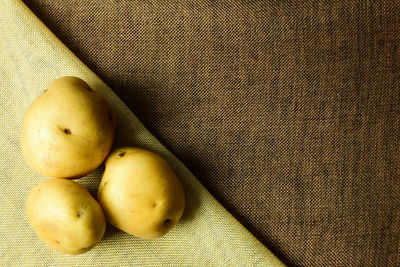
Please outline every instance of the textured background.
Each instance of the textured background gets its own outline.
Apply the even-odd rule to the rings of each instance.
[[[156,137],[181,159],[214,196],[257,237],[287,264],[306,266],[400,266],[400,174],[399,170],[400,126],[400,1],[209,1],[205,0],[183,1],[121,1],[33,0],[25,2],[43,22],[114,90]]]
[[[187,168],[150,133],[133,113],[109,87],[71,52],[20,0],[0,0],[0,156],[0,266],[79,266],[146,266],[153,267],[164,266],[180,267],[207,266],[276,267],[284,265],[266,247],[238,222],[200,183]],[[46,85],[56,78],[68,75],[77,76],[86,81],[92,89],[103,95],[113,108],[118,121],[114,143],[116,147],[124,145],[135,145],[155,152],[167,160],[181,181],[185,192],[185,210],[179,223],[164,236],[156,239],[146,240],[129,235],[108,225],[103,239],[91,250],[84,254],[72,256],[63,254],[48,248],[37,236],[30,225],[25,212],[25,203],[30,191],[34,186],[47,179],[30,168],[22,157],[19,136],[24,113],[35,98],[42,94]],[[104,168],[100,168],[76,181],[84,186],[95,196]]]

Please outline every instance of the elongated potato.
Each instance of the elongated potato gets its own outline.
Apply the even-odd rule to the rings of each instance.
[[[107,157],[105,164],[105,171],[98,190],[98,199],[104,210],[107,220],[116,227],[128,233],[138,237],[149,239],[159,237],[167,233],[171,228],[177,224],[181,217],[184,209],[185,203],[184,191],[180,182],[166,161],[155,153],[138,148],[130,147],[124,147],[115,150]]]

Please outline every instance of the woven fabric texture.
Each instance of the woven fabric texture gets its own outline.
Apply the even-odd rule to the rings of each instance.
[[[254,234],[286,262],[292,265],[311,266],[400,266],[400,186],[399,164],[400,108],[400,1],[306,1],[228,1],[195,0],[191,1],[114,1],[32,0],[27,4],[77,55],[103,78],[155,135],[191,169],[205,187]]]
[[[0,165],[1,180],[0,193],[0,266],[284,266],[277,258],[220,205],[189,171],[186,167],[150,134],[141,123],[107,85],[103,82],[68,50],[21,1],[0,0],[0,146],[1,150]],[[74,75],[87,81],[91,87],[104,95],[114,108],[117,114],[119,123],[114,146],[133,145],[149,149],[163,156],[171,165],[183,184],[186,196],[186,207],[182,219],[174,229],[162,238],[151,240],[136,238],[109,226],[105,236],[100,243],[87,253],[75,256],[65,255],[51,250],[39,240],[30,226],[25,214],[25,200],[31,188],[47,178],[39,175],[27,166],[22,157],[19,145],[19,133],[24,113],[29,105],[44,89],[50,81],[65,75]],[[89,175],[78,180],[94,194],[100,180],[101,168]]]

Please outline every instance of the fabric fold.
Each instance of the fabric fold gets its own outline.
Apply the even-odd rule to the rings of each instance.
[[[0,187],[0,265],[28,265],[98,266],[102,265],[189,266],[280,266],[284,265],[275,255],[262,244],[219,204],[182,163],[157,140],[151,134],[113,91],[48,30],[46,26],[19,0],[0,0],[0,108],[1,112],[0,143],[1,148],[0,169],[2,180]],[[169,162],[184,185],[187,202],[186,208],[181,222],[166,236],[153,240],[143,240],[129,235],[109,226],[103,239],[95,248],[84,254],[76,256],[63,255],[50,249],[40,241],[31,228],[25,214],[25,201],[31,187],[48,178],[36,174],[23,160],[19,145],[19,134],[22,120],[27,107],[42,91],[50,81],[65,75],[72,75],[82,78],[93,88],[101,93],[113,106],[118,116],[118,127],[114,146],[133,145],[145,148],[160,154]],[[100,180],[102,169],[100,168],[89,175],[77,181],[94,193]]]

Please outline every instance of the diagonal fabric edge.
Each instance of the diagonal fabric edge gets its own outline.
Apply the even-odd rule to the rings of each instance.
[[[1,203],[0,213],[3,219],[0,225],[0,263],[19,264],[45,263],[64,265],[76,265],[89,262],[93,265],[108,264],[172,265],[249,266],[279,266],[283,265],[279,260],[219,204],[182,163],[151,135],[136,117],[112,91],[66,47],[62,44],[32,12],[20,1],[1,0],[0,5],[0,80],[1,99],[0,106],[2,116],[0,133],[2,150],[12,156],[1,160],[0,171],[5,174],[8,188],[1,187]],[[31,187],[45,178],[34,173],[23,161],[20,154],[18,136],[24,112],[30,103],[51,80],[64,75],[73,75],[83,78],[94,88],[103,94],[114,107],[118,115],[119,121],[115,145],[135,145],[155,151],[167,159],[183,183],[187,199],[187,208],[181,221],[172,232],[157,241],[140,240],[113,229],[98,246],[88,253],[75,257],[65,256],[47,249],[32,232],[24,214],[24,200]],[[78,181],[93,191],[97,186],[101,172],[97,171]],[[23,209],[13,209],[16,205]],[[17,179],[26,180],[22,182]]]

